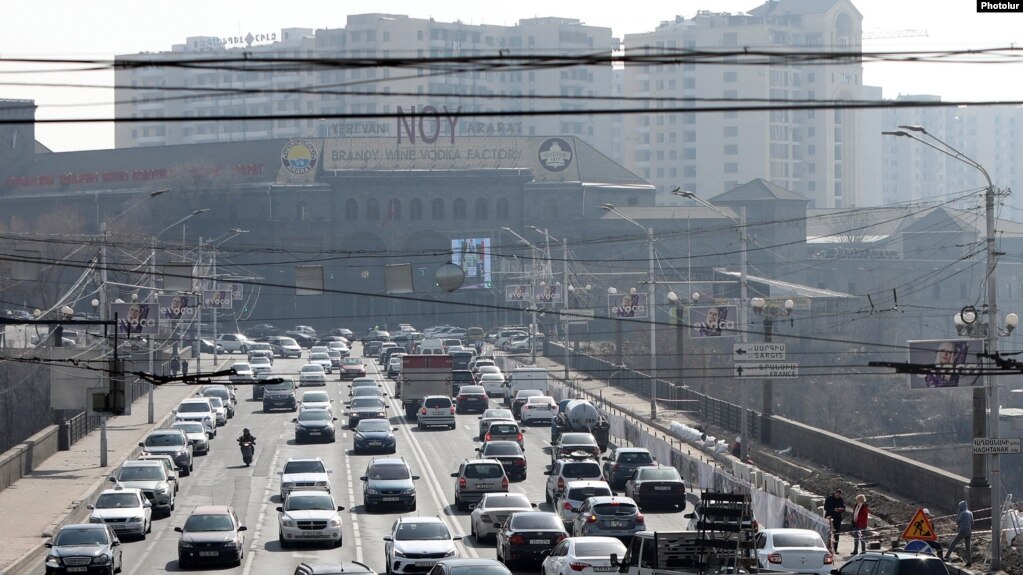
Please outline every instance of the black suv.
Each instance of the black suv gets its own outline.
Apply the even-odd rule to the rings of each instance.
[[[844,564],[841,568],[833,571],[842,575],[851,575],[859,573],[883,573],[893,575],[949,575],[945,563],[938,557],[932,555],[903,552],[869,552],[857,555]]]
[[[293,412],[297,410],[297,402],[295,392],[295,383],[293,379],[289,378],[281,378],[281,382],[263,385],[263,411],[268,412],[274,409],[278,409],[283,408]]]

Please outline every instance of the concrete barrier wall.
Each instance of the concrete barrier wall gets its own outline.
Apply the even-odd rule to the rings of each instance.
[[[0,455],[0,491],[6,489],[32,470],[40,463],[58,451],[58,426],[51,425]]]
[[[822,430],[805,425],[795,421],[775,416],[770,421],[771,446],[777,449],[793,447],[797,455],[812,460],[817,465],[829,467],[840,473],[848,474],[864,480],[882,485],[910,501],[918,502],[921,506],[954,507],[955,503],[967,497],[968,478]]]

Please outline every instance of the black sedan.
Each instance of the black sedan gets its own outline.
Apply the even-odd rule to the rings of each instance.
[[[334,421],[338,420],[326,409],[306,409],[301,411],[298,417],[292,420],[295,424],[295,443],[301,443],[311,441],[320,441],[334,443],[336,435]]]
[[[119,541],[110,525],[102,523],[64,525],[45,546],[49,549],[45,561],[45,571],[47,575],[70,573],[84,573],[107,574],[121,571],[122,563],[122,554]]]
[[[387,419],[362,419],[354,429],[353,440],[353,450],[355,454],[375,451],[392,454],[396,452],[396,438],[393,432],[397,430],[390,423]]]
[[[677,507],[680,511],[686,508],[685,487],[679,472],[674,467],[655,465],[637,468],[633,475],[626,483],[626,496],[631,497],[642,510],[656,506]]]
[[[501,462],[506,474],[510,480],[524,481],[527,476],[527,463],[526,458],[522,449],[516,441],[491,441],[484,444],[481,448],[476,448],[480,453],[480,457],[486,459],[495,459]]]
[[[460,388],[457,396],[456,413],[468,413],[473,411],[484,412],[489,406],[489,397],[482,386],[474,385],[468,385]]]
[[[497,559],[510,569],[526,562],[536,563],[542,561],[548,552],[568,536],[563,523],[557,515],[549,512],[526,511],[513,513],[499,528],[496,538]]]
[[[350,429],[355,429],[361,420],[366,419],[387,419],[386,409],[387,407],[382,399],[375,397],[356,397],[348,405],[349,409],[348,416],[348,425]]]

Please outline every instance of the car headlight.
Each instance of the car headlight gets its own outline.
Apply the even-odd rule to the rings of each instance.
[[[316,487],[325,487],[327,486],[327,482],[325,481],[319,481],[315,482],[315,484]]]
[[[445,558],[450,557],[454,557],[457,553],[457,551],[453,549],[449,551],[444,555]]]
[[[296,424],[296,431],[306,431],[307,429],[304,425],[300,424]]]
[[[368,487],[365,489],[365,493],[371,495],[378,495],[379,491],[374,488]]]
[[[90,517],[90,523],[104,523],[103,519],[95,516],[91,516],[93,517]]]
[[[189,549],[194,547],[193,543],[186,541],[179,541],[179,548],[184,549]]]
[[[166,487],[160,487],[157,491],[157,493],[162,495],[168,493],[168,488]]]
[[[393,552],[395,557],[406,557],[406,554],[403,552],[396,549]]]
[[[139,516],[135,516],[137,517],[131,517],[126,521],[131,522],[139,522],[143,521],[143,517]]]
[[[61,565],[61,558],[55,555],[50,554],[45,559],[45,563],[50,565],[57,566]]]
[[[176,452],[175,452],[174,456],[177,457],[183,457],[187,455],[187,450],[181,450]]]
[[[295,527],[295,520],[289,518],[286,518],[282,519],[281,524],[285,527]]]
[[[407,488],[402,491],[403,496],[404,495],[415,495],[416,491],[415,492],[415,488]]]
[[[104,553],[93,558],[92,563],[97,564],[107,564],[110,560],[110,556]]]
[[[331,519],[328,524],[331,527],[339,527],[343,524],[340,518],[334,517],[336,518]]]
[[[228,548],[237,548],[238,546],[238,542],[236,541],[230,541],[225,543],[225,547]]]
[[[286,489],[290,489],[294,488],[294,483],[292,482],[286,482],[282,484],[282,488]]]

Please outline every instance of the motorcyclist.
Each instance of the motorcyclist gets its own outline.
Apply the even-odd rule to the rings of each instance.
[[[252,435],[248,428],[244,428],[242,434],[238,439],[239,444],[250,443],[254,444],[256,441],[256,437]]]

